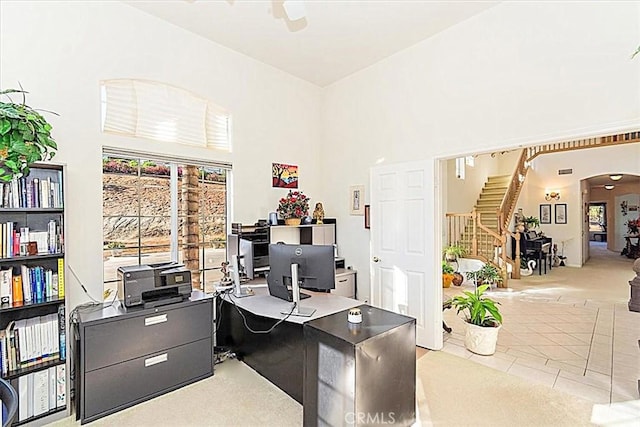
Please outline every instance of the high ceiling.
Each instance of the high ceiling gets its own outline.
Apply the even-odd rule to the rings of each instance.
[[[220,44],[322,87],[328,85],[473,16],[499,3],[495,1],[359,0],[313,0],[297,1],[304,4],[305,18],[293,21],[288,18],[281,0],[241,1],[181,0],[143,1],[138,0],[125,3]]]

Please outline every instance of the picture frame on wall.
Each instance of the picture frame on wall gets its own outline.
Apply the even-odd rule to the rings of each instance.
[[[540,224],[550,224],[552,223],[551,218],[551,204],[540,204]]]
[[[364,186],[362,185],[350,186],[350,199],[349,203],[351,215],[364,215],[365,210],[364,197]]]
[[[565,204],[556,204],[555,207],[555,224],[567,224],[567,205]]]

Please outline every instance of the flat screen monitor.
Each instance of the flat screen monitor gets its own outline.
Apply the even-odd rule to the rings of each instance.
[[[333,245],[277,244],[269,244],[269,280],[277,284],[282,283],[288,287],[292,286],[291,279],[291,265],[295,263],[298,267],[299,286],[305,289],[317,291],[323,291],[335,289],[335,268],[334,249]]]

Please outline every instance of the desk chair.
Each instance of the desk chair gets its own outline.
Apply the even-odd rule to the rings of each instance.
[[[3,419],[2,427],[7,427],[11,425],[15,419],[18,407],[18,397],[16,391],[9,382],[1,378],[0,379],[0,399],[2,402],[2,421]]]

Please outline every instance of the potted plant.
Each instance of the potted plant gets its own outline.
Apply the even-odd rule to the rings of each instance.
[[[124,243],[116,241],[112,241],[107,244],[107,248],[111,250],[111,253],[113,257],[122,255],[123,251],[125,247]]]
[[[445,261],[452,261],[450,262],[456,261],[460,258],[464,257],[466,254],[466,249],[461,245],[457,243],[448,246],[443,249],[443,253]]]
[[[21,89],[9,89],[0,91],[0,95],[5,95],[10,102],[0,102],[0,181],[9,182],[15,177],[20,177],[29,173],[29,165],[37,161],[48,160],[54,156],[57,149],[57,144],[51,136],[51,126],[42,115],[25,103],[25,96],[27,92]],[[12,93],[22,93],[22,103],[14,103],[8,95]]]
[[[528,216],[530,217],[524,217],[523,221],[527,230],[530,229],[535,228],[539,226],[539,220],[537,217],[533,216]]]
[[[309,206],[309,198],[300,191],[289,191],[287,195],[280,199],[277,210],[284,220],[286,225],[300,225],[302,218],[308,216]]]
[[[472,280],[476,280],[478,284],[491,286],[495,284],[499,284],[503,282],[503,278],[499,270],[493,265],[489,263],[485,263],[481,269],[473,272],[467,273]]]
[[[443,287],[446,288],[450,287],[451,284],[454,278],[454,270],[452,266],[446,261],[442,259],[442,277]]]
[[[463,295],[455,296],[445,303],[456,309],[458,314],[463,311],[465,321],[467,326],[464,343],[466,348],[471,352],[482,355],[491,355],[495,353],[496,344],[499,330],[502,324],[502,316],[498,308],[499,302],[493,300],[483,295],[489,285],[483,285],[476,288],[475,292],[464,291]]]

